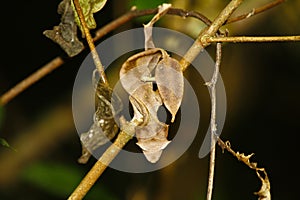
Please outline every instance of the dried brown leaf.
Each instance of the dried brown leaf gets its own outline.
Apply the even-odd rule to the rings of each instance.
[[[84,164],[88,161],[92,151],[96,150],[99,147],[114,138],[117,133],[119,128],[115,121],[114,115],[116,114],[113,107],[111,103],[112,99],[112,89],[105,84],[98,82],[96,90],[96,111],[94,115],[93,124],[87,132],[81,134],[80,138],[82,145],[82,156],[78,160],[78,162]]]
[[[143,81],[146,77],[146,79],[150,77],[151,77],[151,73],[156,66],[160,58],[161,58],[160,49],[151,49],[134,55],[127,60],[122,66],[121,70],[120,71],[120,80],[125,90],[130,94],[132,94],[136,89],[141,87],[142,86],[147,85],[152,88],[152,83]]]
[[[120,73],[120,80],[124,88],[130,95],[130,101],[133,106],[134,112],[134,118],[144,121],[136,129],[136,136],[138,140],[137,145],[141,147],[148,161],[153,163],[157,162],[161,155],[164,148],[171,142],[167,140],[168,132],[168,125],[159,121],[157,115],[158,109],[163,103],[172,115],[172,122],[174,122],[176,114],[182,102],[184,86],[183,74],[179,62],[169,56],[165,50],[158,48],[153,48],[134,55],[127,60],[122,66]],[[156,81],[158,89],[157,91],[153,91],[153,82]]]
[[[150,22],[145,25],[144,26],[145,45],[145,50],[147,50],[151,48],[155,48],[155,47],[152,36],[152,31],[154,23],[158,21],[161,17],[165,15],[169,9],[170,7],[171,9],[171,4],[165,4],[165,3],[159,6],[158,7],[158,13],[154,16]]]
[[[147,80],[153,78],[152,74],[154,70],[163,59],[166,53],[163,49],[154,48],[137,54],[129,58],[123,65],[120,72],[120,76],[121,82],[124,88],[130,95],[130,101],[133,106],[134,112],[134,118],[141,120],[143,120],[143,123],[136,127],[137,146],[140,146],[147,160],[153,163],[157,162],[162,154],[162,150],[171,142],[167,140],[168,130],[168,126],[158,120],[157,115],[158,108],[162,105],[163,102],[159,93],[153,90],[153,83]]]
[[[142,115],[144,120],[142,125],[136,127],[136,136],[138,141],[137,145],[141,147],[145,156],[146,156],[147,160],[153,163],[157,162],[161,156],[162,150],[166,147],[169,142],[167,139],[168,131],[168,125],[164,124],[158,120],[157,115],[158,108],[162,105],[162,101],[158,93],[152,90],[151,83],[145,83],[142,87],[138,88],[132,95],[135,99],[137,99],[142,102],[146,109],[138,114]],[[135,102],[131,101],[133,107],[136,107]]]
[[[58,6],[58,10],[57,12],[62,15],[61,17],[61,21],[58,26],[54,26],[52,30],[47,30],[43,32],[44,35],[56,43],[60,45],[60,46],[68,55],[68,56],[72,57],[80,53],[84,48],[84,46],[82,42],[78,40],[77,33],[77,27],[75,21],[73,9],[72,9],[70,0],[63,0]]]
[[[166,107],[170,112],[172,116],[171,122],[174,122],[177,111],[178,111],[182,101],[184,89],[184,85],[183,72],[182,73],[181,67],[178,61],[168,56],[164,56],[162,60],[161,60],[156,68],[155,73],[155,78],[158,88],[160,94],[163,100],[163,102]]]

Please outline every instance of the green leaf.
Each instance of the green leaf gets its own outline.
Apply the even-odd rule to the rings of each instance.
[[[35,163],[31,165],[24,170],[22,174],[22,179],[40,189],[41,189],[50,194],[56,196],[61,199],[66,199],[67,196],[71,194],[76,187],[84,176],[84,173],[77,168],[76,169],[76,165],[72,166],[66,165],[59,163],[45,163],[41,162],[39,163]],[[87,195],[86,199],[96,200],[97,199],[102,199],[115,200],[116,198],[102,187],[96,186],[98,187],[93,187],[91,191]]]
[[[9,148],[10,146],[6,140],[2,138],[0,138],[0,144],[5,147]]]
[[[1,138],[0,139],[0,145],[2,145],[4,147],[9,148],[14,151],[16,152],[17,150],[11,146],[9,144],[5,139]]]
[[[88,28],[91,29],[95,29],[97,25],[93,16],[93,14],[99,11],[103,8],[107,1],[108,0],[79,0],[84,17]],[[84,32],[82,27],[76,10],[74,5],[73,0],[72,1],[72,7],[74,11],[75,21],[80,28],[82,32],[83,36],[84,34]]]

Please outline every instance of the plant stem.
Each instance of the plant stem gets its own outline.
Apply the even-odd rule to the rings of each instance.
[[[257,14],[261,13],[278,5],[284,2],[286,0],[276,0],[272,2],[264,5],[258,8],[253,8],[251,12],[243,14],[233,18],[229,18],[226,22],[226,24],[227,24],[239,21],[245,19],[249,18]]]
[[[126,143],[132,139],[134,134],[129,134],[123,131],[121,131],[112,145],[107,149],[106,150],[91,169],[73,192],[68,199],[71,200],[78,200],[83,198],[91,188],[101,175],[114,158],[117,156],[120,151],[126,144]]]
[[[257,167],[257,163],[253,162],[250,161],[250,158],[255,154],[246,155],[243,153],[236,152],[233,150],[232,149],[230,144],[229,141],[223,142],[219,137],[218,140],[218,144],[222,149],[224,152],[224,149],[228,151],[230,153],[240,161],[244,163],[246,165],[251,169],[255,170],[258,177],[261,181],[262,185],[260,190],[257,192],[254,193],[259,196],[258,200],[271,200],[271,195],[270,190],[271,188],[270,183],[266,170],[263,168],[261,168]],[[261,174],[262,172],[263,176]]]
[[[51,61],[41,68],[26,78],[20,82],[0,97],[0,105],[4,106],[5,105],[15,97],[19,94],[24,91],[30,86],[35,83],[46,75],[48,74],[63,64],[65,62],[59,57],[57,57]]]
[[[80,22],[83,28],[86,39],[91,51],[94,63],[99,74],[102,82],[107,85],[108,85],[108,83],[104,69],[104,68],[101,62],[98,54],[96,50],[95,46],[93,42],[93,38],[91,36],[85,20],[82,10],[80,5],[79,0],[73,0],[76,11],[80,20]]]
[[[210,121],[211,141],[210,161],[209,168],[209,176],[208,181],[207,196],[207,200],[209,200],[212,198],[213,184],[214,177],[215,159],[215,147],[217,135],[216,113],[216,103],[217,99],[216,92],[216,84],[218,79],[219,73],[220,63],[221,65],[222,48],[221,43],[217,43],[216,48],[216,60],[214,73],[210,82],[209,82],[205,84],[209,87],[211,94],[211,117]]]
[[[223,42],[243,43],[250,42],[279,42],[296,41],[300,41],[300,36],[236,36],[232,37],[206,37],[202,39],[205,40],[206,43]]]
[[[5,105],[14,98],[33,84],[44,77],[46,75],[54,70],[60,66],[64,63],[63,59],[60,57],[56,57],[38,70],[23,80],[1,96],[0,99],[0,104]],[[97,30],[93,41],[97,41],[110,32],[115,29],[135,18],[139,17],[153,14],[157,13],[158,9],[135,10],[133,8],[132,10],[119,17],[98,30]],[[180,16],[183,17],[192,17],[198,19],[207,25],[211,25],[211,21],[201,13],[194,11],[187,11],[177,8],[170,8],[167,14]],[[256,9],[252,16],[274,7],[280,3],[281,3],[285,0],[277,0],[272,3],[268,4]],[[249,13],[247,13],[228,20],[227,19],[226,24],[242,20],[249,17]]]
[[[236,9],[242,2],[244,0],[232,0],[221,12],[207,29],[201,32],[191,47],[184,56],[184,57],[180,62],[183,71],[187,69],[187,68],[190,64],[198,55],[203,49],[209,45],[211,44],[205,41],[207,40],[203,40],[203,38],[211,37],[215,35],[219,29],[226,21]]]

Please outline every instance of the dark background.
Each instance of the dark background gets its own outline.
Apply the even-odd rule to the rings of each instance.
[[[59,23],[60,17],[56,12],[59,1],[6,1],[2,3],[1,22],[1,41],[0,94],[4,93],[20,81],[57,56],[63,57],[66,63],[5,105],[0,130],[0,138],[5,138],[16,151],[0,146],[0,199],[66,199],[95,161],[93,158],[87,165],[79,165],[76,161],[80,153],[80,143],[72,120],[71,105],[72,88],[78,68],[89,51],[86,50],[74,58],[68,58],[61,48],[42,35],[43,31],[51,28]],[[272,199],[298,199],[298,142],[300,105],[299,107],[300,42],[286,42],[284,43],[224,44],[223,61],[221,68],[221,73],[226,89],[228,105],[227,117],[221,137],[230,141],[233,149],[246,154],[255,153],[253,161],[258,162],[258,166],[266,168],[271,184]],[[159,171],[142,174],[130,174],[110,169],[106,170],[86,199],[205,199],[208,169],[208,157],[199,160],[198,152],[209,123],[210,103],[203,80],[199,80],[202,97],[200,130],[193,144],[183,156],[171,165]],[[217,147],[215,182],[213,199],[253,199],[258,198],[252,193],[259,190],[261,184],[254,171]],[[227,26],[231,35],[299,35],[300,5],[295,1],[288,1],[270,11],[240,22]],[[103,10],[95,15],[98,28],[129,10],[129,2],[112,0],[107,3]],[[206,1],[187,1],[185,8],[198,10],[213,19],[225,4],[217,5],[209,10],[204,5]],[[263,4],[259,1],[245,1],[245,5],[236,12],[248,11]],[[106,36],[134,27],[141,27],[142,21],[132,21]],[[183,32],[190,31],[181,24],[186,24],[185,20],[173,17],[178,20],[177,29]],[[170,27],[171,23],[166,20],[160,26]],[[160,4],[156,2],[151,5],[140,5],[150,8]],[[214,56],[213,46],[207,49]]]

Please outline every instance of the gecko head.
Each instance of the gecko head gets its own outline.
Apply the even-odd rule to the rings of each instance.
[[[168,139],[159,139],[151,138],[153,139],[140,141],[136,144],[143,150],[143,153],[148,161],[152,163],[156,163],[160,158],[162,153],[162,150],[166,148],[166,147],[171,141],[166,140]]]

